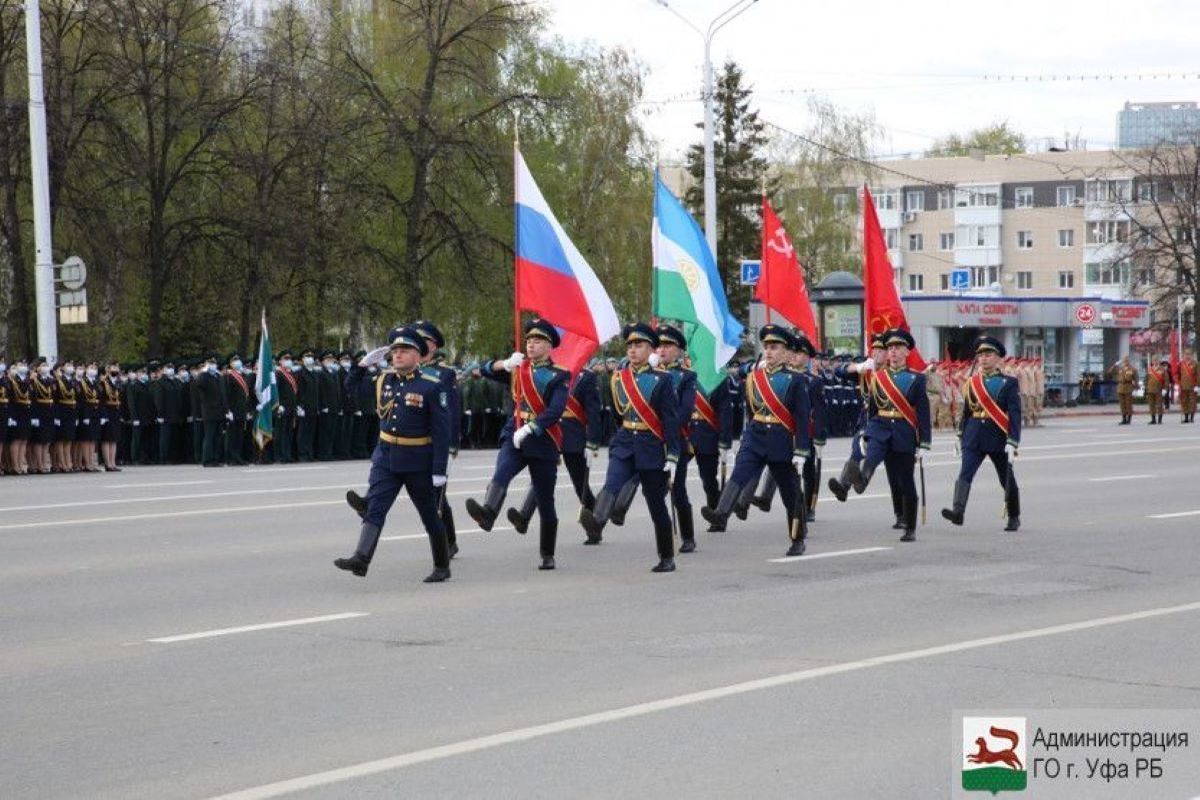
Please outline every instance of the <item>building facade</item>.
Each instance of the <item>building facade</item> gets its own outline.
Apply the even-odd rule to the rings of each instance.
[[[1150,148],[1164,142],[1189,141],[1200,127],[1200,110],[1195,102],[1159,102],[1137,103],[1126,102],[1117,119],[1117,148],[1122,149]]]

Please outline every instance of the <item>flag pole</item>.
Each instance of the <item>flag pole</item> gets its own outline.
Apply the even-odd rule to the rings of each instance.
[[[650,267],[650,281],[651,285],[650,289],[651,303],[650,316],[651,324],[657,324],[654,320],[654,315],[657,308],[657,291],[654,258],[652,245],[652,255]],[[660,178],[659,167],[657,161],[654,170],[654,193],[652,201],[652,226],[656,213],[655,202],[657,198],[658,190],[658,185]]]
[[[766,321],[769,325],[772,320],[771,312],[772,308],[771,285],[766,268],[767,256],[767,241],[766,220],[767,201],[765,171],[761,179],[762,207],[762,227],[760,253],[760,280],[766,280]]]
[[[521,351],[521,333],[520,270],[518,261],[520,249],[519,244],[520,235],[517,205],[519,201],[518,193],[520,152],[519,147],[519,110],[516,115],[514,130],[513,162],[514,186],[514,289],[513,312],[514,340],[514,351]]]

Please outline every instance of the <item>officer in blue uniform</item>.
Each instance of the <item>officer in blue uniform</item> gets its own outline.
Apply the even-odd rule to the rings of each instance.
[[[412,326],[393,329],[389,335],[389,352],[392,369],[376,382],[376,412],[380,419],[379,440],[372,455],[366,513],[363,519],[357,549],[351,557],[335,559],[335,566],[359,576],[365,576],[375,551],[385,519],[401,488],[405,488],[423,523],[431,545],[434,569],[424,580],[428,583],[443,582],[451,577],[448,543],[437,509],[437,493],[446,483],[449,442],[448,398],[438,381],[419,371],[420,358],[426,353],[425,339]],[[360,362],[352,369],[349,379],[355,386],[367,376],[367,364]]]
[[[558,522],[554,497],[561,436],[559,423],[568,402],[570,373],[549,360],[550,351],[560,343],[558,331],[552,324],[539,318],[525,324],[525,353],[515,352],[507,359],[485,361],[480,367],[482,375],[497,382],[509,384],[515,409],[502,430],[495,472],[487,487],[482,505],[473,498],[466,501],[467,511],[484,531],[490,531],[503,504],[509,483],[523,469],[528,468],[540,518],[540,570],[554,570]]]
[[[696,373],[684,366],[682,356],[688,345],[682,332],[675,326],[664,324],[655,329],[659,339],[657,351],[659,358],[659,369],[668,373],[676,392],[679,424],[680,454],[671,488],[672,499],[676,512],[681,542],[679,553],[695,552],[694,516],[686,486],[688,464],[693,460],[693,451],[690,439],[692,419],[696,409],[698,385]]]
[[[870,388],[868,420],[865,428],[866,454],[860,467],[850,461],[850,485],[861,495],[879,464],[884,463],[889,476],[896,479],[901,499],[904,532],[900,540],[904,542],[915,541],[916,517],[918,498],[914,477],[914,465],[930,447],[931,437],[930,414],[924,374],[907,368],[907,358],[915,344],[911,334],[901,329],[894,329],[884,333],[884,343],[887,348],[886,365],[879,369],[869,360],[862,365],[873,370]],[[839,502],[845,498],[845,493],[838,496]],[[916,424],[909,420],[910,412]]]
[[[426,340],[428,351],[421,364],[421,372],[437,379],[445,392],[448,400],[450,427],[450,459],[455,459],[459,451],[461,431],[461,403],[456,371],[444,362],[442,350],[445,346],[445,340],[441,330],[432,322],[425,319],[412,323],[412,327],[419,331]],[[452,557],[458,552],[455,524],[451,508],[445,497],[446,493],[442,492],[439,513],[446,531]]]
[[[773,474],[787,511],[790,536],[794,513],[798,510],[796,505],[799,471],[810,452],[809,418],[810,412],[808,384],[800,374],[790,369],[791,354],[799,345],[792,333],[782,326],[769,324],[759,329],[759,339],[763,346],[763,364],[750,371],[746,378],[745,390],[748,419],[745,425],[733,472],[715,508],[704,508],[701,513],[716,531],[723,531],[739,497],[747,488],[755,486],[765,466]],[[806,524],[800,524],[787,552],[789,556],[802,555],[805,549]]]
[[[594,509],[583,509],[581,520],[591,544],[599,543],[615,503],[617,493],[632,480],[639,481],[653,522],[659,561],[651,570],[655,572],[671,572],[675,570],[672,524],[666,504],[666,496],[674,468],[680,457],[678,397],[669,373],[651,367],[649,358],[659,344],[658,334],[649,324],[639,322],[626,325],[621,334],[626,346],[628,366],[614,372],[611,381],[614,410],[621,422],[610,443],[608,468],[604,487],[597,496]]]
[[[566,407],[560,420],[563,444],[562,457],[582,508],[594,507],[595,498],[589,486],[591,467],[596,460],[604,429],[600,395],[595,372],[586,368],[580,370],[571,383]],[[536,508],[536,494],[531,490],[526,494],[520,509],[509,507],[507,516],[517,532],[525,534]]]
[[[701,386],[696,386],[695,409],[691,415],[690,441],[705,496],[705,505],[714,509],[719,501],[721,487],[718,478],[718,468],[727,466],[732,442],[734,423],[734,406],[730,397],[732,379],[726,375],[710,393],[705,393]]]
[[[796,348],[792,355],[791,368],[801,376],[806,384],[809,395],[810,416],[807,423],[813,446],[810,455],[805,461],[801,475],[805,504],[806,522],[815,521],[815,508],[819,476],[816,465],[826,441],[828,426],[825,397],[825,384],[812,361],[818,353],[803,332],[792,330],[796,343]],[[777,487],[770,471],[764,473],[758,492],[750,502],[765,512],[769,512],[774,494]]]
[[[1003,488],[1007,520],[1004,530],[1010,532],[1018,530],[1020,522],[1019,491],[1011,469],[1010,458],[1017,458],[1021,431],[1021,412],[1020,389],[1017,379],[1001,372],[1000,364],[1006,353],[1004,346],[998,339],[988,336],[977,338],[975,350],[978,372],[963,385],[964,409],[958,435],[962,458],[961,470],[954,485],[953,508],[942,510],[942,516],[956,525],[962,525],[973,478],[986,457],[992,461]]]
[[[858,362],[841,364],[834,372],[835,378],[844,382],[857,381],[852,404],[858,411],[852,432],[852,444],[850,457],[843,467],[840,478],[830,478],[828,485],[835,496],[841,501],[845,499],[852,485],[852,479],[865,456],[863,441],[868,415],[872,370],[865,368],[866,360],[860,357]],[[897,477],[888,471],[887,476],[893,508],[894,520],[893,529],[902,531],[905,527],[902,500]],[[886,362],[887,350],[882,333],[871,337],[869,363],[882,365]]]

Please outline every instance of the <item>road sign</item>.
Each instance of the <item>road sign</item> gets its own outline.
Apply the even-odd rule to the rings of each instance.
[[[745,285],[754,285],[758,282],[761,272],[761,260],[743,260],[740,262],[741,270],[740,284]]]
[[[1097,314],[1095,306],[1089,303],[1082,303],[1076,307],[1074,314],[1076,319],[1080,324],[1085,326],[1090,325],[1095,321]]]
[[[967,290],[969,287],[969,269],[963,268],[957,268],[951,271],[950,288],[955,291]]]
[[[64,289],[73,292],[82,289],[86,282],[87,275],[85,262],[79,256],[69,256],[58,268],[58,278]]]

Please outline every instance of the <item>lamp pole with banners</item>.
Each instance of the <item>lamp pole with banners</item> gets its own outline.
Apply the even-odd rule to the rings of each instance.
[[[738,0],[715,17],[709,24],[707,30],[703,31],[664,0],[654,1],[672,13],[700,36],[704,43],[704,87],[703,92],[704,114],[704,189],[705,217],[704,222],[705,238],[715,259],[717,253],[716,244],[716,191],[714,141],[714,98],[711,56],[711,42],[717,31],[754,5],[759,0]]]

